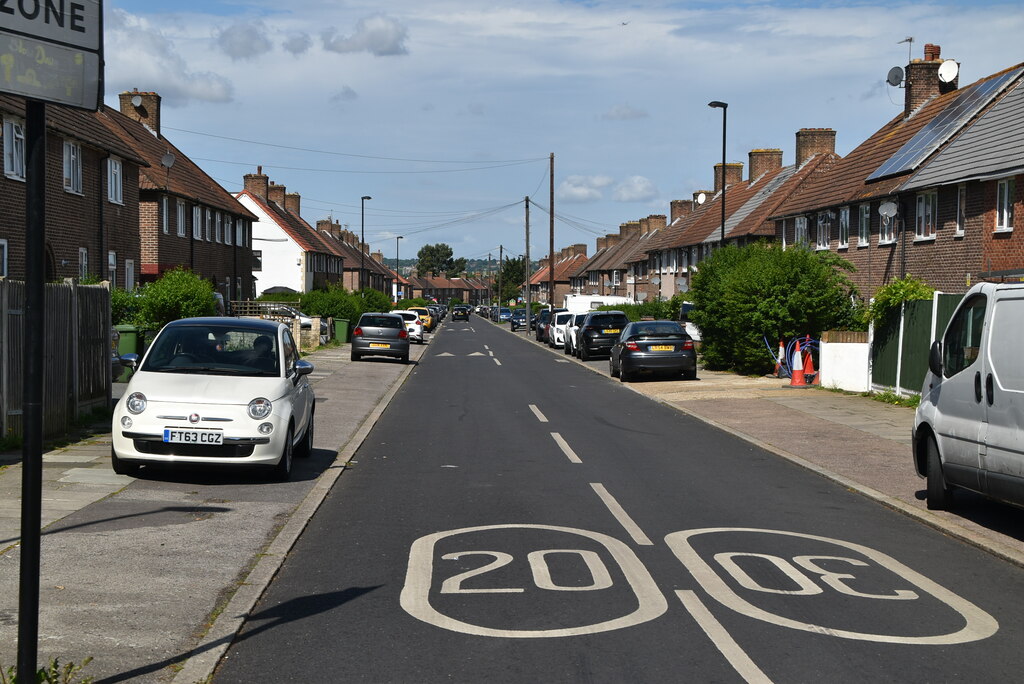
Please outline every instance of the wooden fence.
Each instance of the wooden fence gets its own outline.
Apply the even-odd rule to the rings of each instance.
[[[44,378],[24,378],[24,367],[25,285],[21,282],[0,279],[0,425],[4,435],[22,435],[23,383],[30,381],[43,383],[43,429],[46,436],[65,434],[79,414],[110,405],[111,379],[111,344],[110,297],[107,285],[78,285],[71,282],[45,285]]]
[[[892,389],[900,394],[920,392],[927,370],[928,355],[932,341],[939,338],[963,295],[936,293],[932,300],[907,301],[898,309],[894,309],[882,323],[874,328],[871,350],[871,381],[873,389]]]

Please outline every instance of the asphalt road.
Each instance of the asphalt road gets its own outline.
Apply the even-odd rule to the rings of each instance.
[[[1022,570],[940,534],[734,437],[673,411],[475,316],[468,322],[447,322],[316,515],[221,664],[214,682],[472,682],[883,681],[1007,681],[1020,679],[1024,584]]]

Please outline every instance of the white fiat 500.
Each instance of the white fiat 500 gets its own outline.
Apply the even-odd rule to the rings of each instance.
[[[112,428],[112,468],[118,474],[132,474],[143,464],[163,463],[268,466],[278,480],[290,477],[293,453],[304,457],[311,452],[314,429],[315,396],[307,378],[314,365],[299,358],[299,350],[288,327],[275,321],[220,317],[181,319],[168,324],[160,331],[140,363],[136,355],[124,355],[121,362],[136,370],[114,412]]]

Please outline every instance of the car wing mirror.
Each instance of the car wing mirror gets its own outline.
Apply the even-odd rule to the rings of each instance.
[[[298,376],[308,375],[314,370],[314,366],[311,362],[299,359],[294,366]]]
[[[139,359],[138,354],[132,353],[128,353],[118,357],[118,360],[123,367],[127,367],[133,369],[137,367]]]
[[[942,375],[942,342],[936,339],[933,343],[930,349],[928,360],[928,366],[930,371],[935,375],[941,377]]]

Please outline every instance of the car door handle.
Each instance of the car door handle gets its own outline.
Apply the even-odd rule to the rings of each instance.
[[[987,402],[989,406],[993,405],[994,401],[994,380],[993,376],[990,372],[986,377],[986,394]]]
[[[974,383],[976,400],[979,404],[982,400],[981,375],[980,372],[976,372]]]

